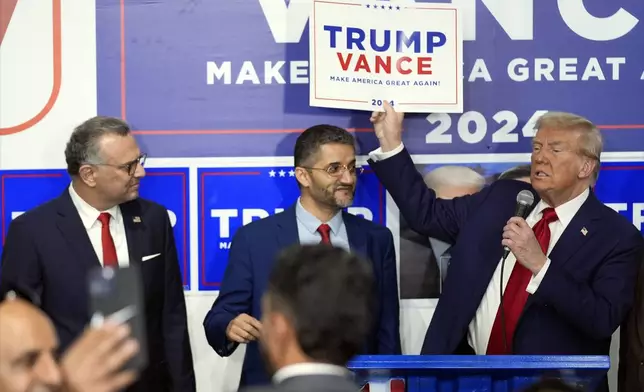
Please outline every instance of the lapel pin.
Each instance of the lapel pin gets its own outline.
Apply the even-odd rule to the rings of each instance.
[[[587,235],[588,231],[584,226],[581,230],[581,233],[585,236]]]
[[[133,222],[135,223],[139,223],[141,222],[141,218],[138,216],[134,216],[133,218]]]

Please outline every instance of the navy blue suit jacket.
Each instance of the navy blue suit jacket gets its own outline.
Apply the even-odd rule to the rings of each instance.
[[[299,242],[299,238],[295,210],[294,205],[285,211],[251,223],[238,229],[234,236],[230,249],[228,263],[223,279],[219,295],[204,320],[205,334],[210,345],[222,357],[231,355],[237,347],[226,338],[226,329],[229,323],[241,313],[246,313],[257,319],[261,319],[261,298],[266,288],[275,258],[283,249]],[[374,317],[375,321],[374,330],[365,345],[364,354],[401,354],[401,347],[399,329],[399,308],[395,252],[392,234],[387,228],[351,214],[344,212],[343,219],[347,232],[351,251],[364,257],[372,262],[378,293],[378,310]],[[259,351],[258,343],[254,341],[247,345],[240,385],[245,386],[269,383],[269,378]]]
[[[549,256],[551,264],[538,289],[528,300],[516,329],[513,342],[514,353],[528,355],[555,354],[584,355],[608,355],[611,336],[624,319],[633,303],[635,281],[640,262],[643,242],[640,232],[626,219],[600,202],[592,192],[567,227]],[[391,195],[411,227],[420,233],[454,244],[451,250],[451,262],[442,293],[425,338],[421,354],[460,354],[471,322],[503,253],[501,242],[503,229],[508,219],[514,215],[516,194],[525,188],[535,193],[534,207],[540,199],[528,183],[510,180],[497,181],[477,194],[448,200],[437,199],[434,191],[428,189],[407,151],[378,162],[369,161],[370,166]]]
[[[43,311],[51,318],[58,334],[61,351],[66,349],[83,331],[89,323],[90,315],[87,282],[87,272],[101,265],[67,189],[61,196],[19,216],[10,225],[3,252],[0,270],[0,293],[12,287],[25,288],[39,295]],[[140,198],[120,205],[125,227],[130,263],[140,263],[144,298],[147,341],[141,346],[147,346],[149,365],[129,391],[195,391],[195,381],[191,351],[187,327],[186,310],[182,284],[173,234],[166,209],[160,205]],[[141,263],[143,256],[158,253],[157,257]]]

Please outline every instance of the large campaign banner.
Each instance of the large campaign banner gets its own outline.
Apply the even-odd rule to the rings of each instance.
[[[291,155],[292,141],[287,135],[320,122],[357,129],[364,154],[377,145],[368,123],[369,112],[309,107],[309,24],[313,0],[267,0],[220,2],[214,1],[189,2],[162,0],[146,6],[133,0],[97,0],[98,112],[127,118],[137,129],[137,134],[155,156],[174,157]],[[632,141],[644,139],[644,111],[640,110],[644,97],[644,51],[640,50],[644,37],[644,3],[638,0],[577,0],[555,1],[512,0],[491,1],[455,0],[439,2],[460,7],[463,23],[463,70],[464,112],[459,114],[431,113],[408,115],[405,142],[413,154],[514,153],[529,152],[533,121],[545,110],[571,111],[589,117],[604,130],[607,151],[637,151]]]
[[[289,207],[298,195],[294,177],[290,177],[294,141],[303,129],[323,123],[345,127],[356,135],[359,160],[378,145],[369,122],[370,111],[311,107],[310,30],[314,0],[185,1],[171,0],[0,0],[0,235],[4,237],[12,219],[39,204],[58,196],[69,183],[62,152],[73,128],[96,114],[121,117],[131,124],[140,147],[149,157],[141,195],[167,206],[174,230],[183,277],[200,389],[219,392],[236,390],[236,385],[222,386],[229,371],[207,345],[203,332],[203,299],[211,306],[227,263],[227,247],[239,226]],[[587,117],[599,126],[606,141],[603,168],[595,190],[600,199],[642,229],[643,222],[644,100],[644,3],[640,0],[570,0],[548,1],[520,0],[364,0],[364,10],[393,12],[395,8],[440,3],[459,10],[462,27],[462,113],[443,113],[439,110],[406,114],[404,141],[423,174],[440,164],[469,165],[491,180],[509,167],[528,162],[534,122],[545,111],[570,111]],[[399,262],[409,264],[396,208],[372,174],[361,176],[353,212],[387,225],[393,231]],[[420,340],[426,328],[415,326]]]
[[[603,164],[600,173],[595,190],[598,197],[603,203],[623,215],[632,222],[638,230],[642,230],[644,225],[644,163],[640,162],[612,162]]]
[[[71,180],[65,170],[30,170],[24,171],[13,170],[9,171],[0,171],[0,226],[1,230],[0,257],[11,221],[25,212],[60,196],[70,185]],[[184,168],[147,169],[146,176],[141,181],[140,196],[161,204],[167,208],[170,221],[173,228],[184,289],[190,290],[190,255],[189,230],[190,226],[188,208],[189,196],[188,169]]]
[[[228,261],[228,251],[236,230],[242,226],[282,211],[294,205],[300,195],[295,177],[295,173],[292,167],[255,167],[253,168],[199,168],[198,173],[199,183],[198,187],[199,199],[199,290],[218,290]],[[386,211],[385,190],[373,172],[367,169],[358,178],[353,206],[347,208],[348,212],[381,224],[386,225]]]

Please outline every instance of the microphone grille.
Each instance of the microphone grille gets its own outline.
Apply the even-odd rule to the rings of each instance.
[[[528,190],[523,190],[517,194],[517,198],[516,199],[517,203],[528,206],[532,205],[534,201],[534,195]]]

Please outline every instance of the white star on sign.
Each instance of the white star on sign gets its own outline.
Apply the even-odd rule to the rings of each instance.
[[[294,170],[291,169],[289,172],[289,176],[292,177],[294,177],[295,173]]]
[[[284,170],[280,170],[279,172],[279,176],[282,177],[284,177],[286,173]]]
[[[270,170],[272,171],[269,171],[269,176],[271,177],[275,177],[275,173],[276,174],[274,170]]]

